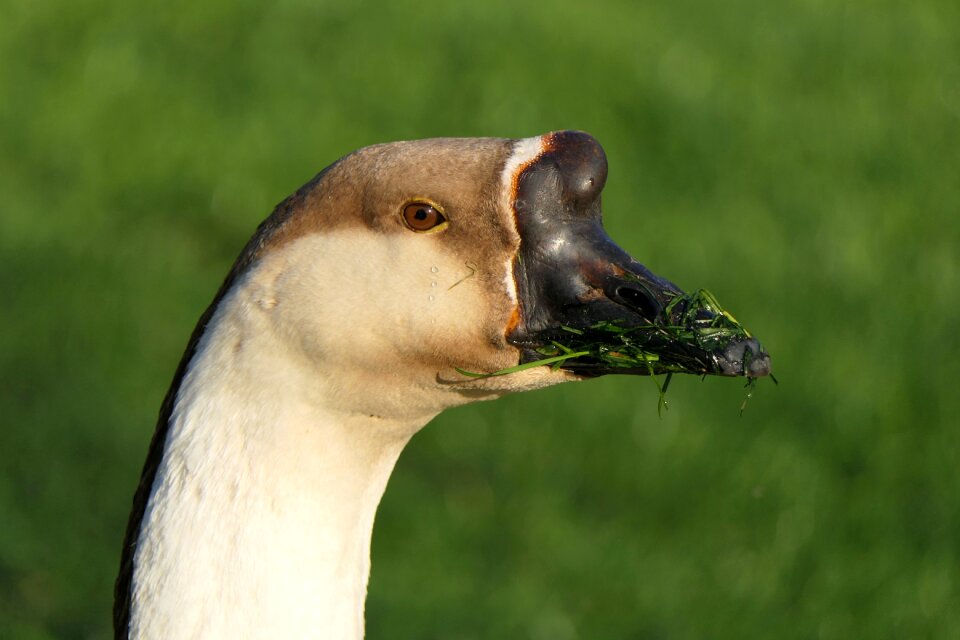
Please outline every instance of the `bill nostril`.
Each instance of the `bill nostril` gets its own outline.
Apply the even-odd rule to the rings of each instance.
[[[624,286],[621,286],[616,289],[616,295],[617,301],[634,310],[647,320],[653,322],[659,317],[661,310],[660,304],[644,291],[636,288]]]
[[[568,192],[571,196],[579,201],[590,201],[596,198],[599,193],[598,185],[599,181],[594,175],[579,175],[571,178],[567,185]]]

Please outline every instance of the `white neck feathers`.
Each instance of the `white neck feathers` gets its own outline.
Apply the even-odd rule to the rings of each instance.
[[[401,422],[364,415],[330,412],[309,363],[285,351],[261,313],[249,286],[225,297],[209,326],[178,393],[163,456],[141,529],[135,561],[130,632],[134,638],[362,638],[363,608],[369,569],[369,548],[375,512],[395,462],[409,437],[433,416],[427,415]]]

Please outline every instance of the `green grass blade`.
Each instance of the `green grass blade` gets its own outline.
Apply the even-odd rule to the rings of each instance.
[[[503,369],[490,373],[480,373],[468,371],[455,367],[455,370],[462,375],[479,379],[492,377],[506,375],[537,367],[548,365],[583,356],[589,355],[590,352],[584,351],[568,353],[562,355],[543,359]]]

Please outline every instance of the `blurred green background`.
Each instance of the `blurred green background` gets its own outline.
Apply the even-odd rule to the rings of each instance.
[[[707,287],[768,346],[781,385],[761,384],[743,417],[737,414],[744,392],[737,380],[676,378],[669,391],[670,410],[658,419],[656,388],[644,378],[606,378],[450,411],[416,437],[401,459],[378,516],[368,610],[370,638],[960,638],[960,392],[960,265],[960,5],[953,0],[867,1],[785,0],[515,3],[240,1],[1,0],[0,5],[0,469],[0,636],[6,638],[107,638],[113,583],[126,516],[158,408],[193,325],[250,233],[278,202],[335,158],[372,142],[446,135],[529,136],[564,127],[588,130],[604,144],[612,167],[603,203],[609,233],[648,266],[686,288]]]

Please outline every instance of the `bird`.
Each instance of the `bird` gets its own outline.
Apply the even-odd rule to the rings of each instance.
[[[679,287],[646,268],[612,241],[601,226],[601,196],[608,173],[606,154],[596,138],[581,131],[557,131],[528,138],[437,138],[370,145],[337,160],[276,207],[249,240],[193,332],[162,406],[133,502],[115,588],[114,625],[116,638],[319,638],[349,640],[362,638],[374,516],[396,461],[409,439],[445,408],[615,372],[596,365],[531,366],[508,375],[478,376],[467,372],[494,372],[537,360],[558,329],[625,317],[648,323],[661,316]],[[752,336],[708,356],[719,374],[759,376],[769,372],[769,357]]]

